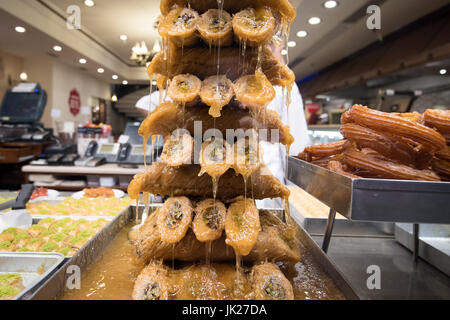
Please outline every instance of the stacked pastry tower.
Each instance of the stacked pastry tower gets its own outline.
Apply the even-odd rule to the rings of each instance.
[[[163,0],[161,4],[162,16],[159,23],[159,32],[163,39],[163,50],[152,61],[148,68],[150,79],[156,78],[160,94],[160,104],[142,124],[139,132],[144,138],[144,146],[150,137],[162,135],[165,141],[161,162],[154,162],[145,171],[134,178],[129,187],[129,195],[137,200],[141,192],[171,196],[163,206],[149,216],[135,238],[137,259],[147,265],[136,281],[133,299],[290,299],[294,298],[292,286],[274,262],[296,262],[300,260],[298,244],[288,216],[283,220],[269,212],[258,211],[254,199],[279,198],[288,199],[289,190],[271,175],[263,163],[258,141],[263,138],[272,143],[282,143],[288,148],[294,140],[276,112],[267,110],[267,106],[275,97],[274,84],[286,88],[286,101],[295,78],[292,71],[272,53],[271,47],[286,41],[289,27],[295,16],[295,10],[288,0]],[[174,268],[174,261],[182,262],[182,266]],[[172,268],[162,263],[172,260]]]

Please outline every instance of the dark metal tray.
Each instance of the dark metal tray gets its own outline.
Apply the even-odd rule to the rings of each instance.
[[[118,216],[99,233],[94,238],[60,269],[33,295],[25,298],[35,300],[51,300],[59,298],[63,295],[68,277],[72,274],[67,274],[67,267],[74,265],[79,266],[82,272],[97,258],[121,230],[132,221],[136,220],[136,211],[140,217],[143,210],[143,206],[138,207],[132,206]],[[333,263],[316,244],[306,231],[299,227],[302,242],[307,249],[311,251],[314,258],[323,269],[328,276],[333,280],[336,286],[343,294],[345,298],[353,300],[359,299],[352,287]],[[152,212],[159,206],[154,204],[149,211]]]
[[[318,199],[350,220],[359,221],[369,221],[415,223],[450,224],[450,208],[448,204],[450,197],[450,182],[431,182],[392,180],[369,179],[352,179],[293,157],[289,157],[288,179]]]

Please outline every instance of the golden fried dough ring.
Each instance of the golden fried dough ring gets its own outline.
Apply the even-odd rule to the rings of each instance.
[[[190,134],[179,134],[175,133],[166,138],[161,156],[161,161],[170,167],[178,167],[182,165],[192,164],[193,151],[194,147],[194,140]]]
[[[159,33],[163,39],[169,39],[178,46],[190,46],[194,45],[197,41],[196,31],[197,23],[199,17],[198,13],[194,10],[187,8],[182,7],[178,7],[171,10],[160,22],[158,29]]]
[[[434,128],[439,132],[446,135],[450,134],[450,110],[437,110],[429,109],[424,113],[424,117],[425,123],[426,125],[432,128]]]
[[[412,139],[417,142],[423,145],[425,150],[431,152],[435,152],[445,147],[445,140],[443,136],[434,130],[422,125],[391,114],[378,111],[359,105],[354,105],[347,115],[343,118],[346,120],[349,115],[352,121],[362,126],[376,130],[401,136]]]
[[[251,275],[252,281],[252,290],[255,300],[294,300],[294,296],[292,284],[289,281],[277,266],[271,263],[265,263],[253,267]]]
[[[209,77],[203,81],[201,90],[200,95],[202,102],[211,107],[209,113],[212,117],[216,118],[221,116],[221,111],[223,107],[229,104],[234,95],[233,84],[224,74],[219,76],[213,76]]]
[[[195,212],[196,214],[192,224],[192,228],[195,235],[198,241],[203,242],[208,242],[216,240],[221,238],[223,231],[225,227],[225,219],[227,210],[224,204],[220,201],[212,199],[207,199],[198,203],[195,208]]]
[[[290,22],[294,21],[296,14],[296,8],[292,4],[290,0],[257,0],[259,1],[251,0],[225,0],[223,3],[223,10],[225,10],[231,14],[234,14],[242,10],[252,6],[256,3],[261,6],[266,6],[271,7],[272,11],[284,17]],[[206,12],[209,8],[216,8],[218,5],[217,0],[162,0],[160,6],[161,13],[166,16],[174,6],[178,6],[185,7],[189,6],[200,13]]]
[[[381,156],[377,156],[369,153],[374,151],[369,149],[369,152],[364,152],[349,148],[344,151],[344,162],[348,165],[352,167],[365,170],[380,177],[387,179],[409,180],[430,181],[440,181],[440,179],[433,171],[427,170],[420,170],[414,169],[405,165],[394,163],[385,159]]]
[[[320,158],[332,156],[343,152],[343,148],[344,144],[348,141],[344,140],[340,140],[342,141],[335,142],[328,144],[322,145],[318,145],[306,147],[304,153],[308,154],[309,156],[314,157]]]
[[[220,13],[218,9],[210,9],[203,14],[202,14],[198,22],[197,30],[204,41],[211,46],[219,46],[223,47],[233,45],[233,37],[232,20],[231,16],[228,12],[224,11],[221,12],[222,16],[219,17]]]
[[[265,106],[269,104],[275,97],[275,89],[265,75],[261,71],[257,70],[255,75],[250,75],[244,76],[238,79],[235,83],[233,87],[236,95],[236,99],[244,105],[254,105]]]
[[[233,29],[236,36],[240,42],[243,42],[247,45],[253,47],[260,46],[269,43],[276,31],[276,21],[269,7],[260,7],[256,9],[252,8],[245,9],[234,15],[233,20]]]
[[[233,203],[228,209],[225,222],[226,244],[232,247],[236,253],[243,256],[247,256],[252,250],[257,241],[260,229],[260,219],[259,212],[253,200],[249,199],[242,199]]]
[[[183,239],[192,223],[193,213],[193,206],[189,199],[185,197],[170,197],[164,204],[155,214],[157,214],[157,222],[158,230],[161,236],[161,241],[173,244],[178,242]]]
[[[201,80],[197,77],[193,75],[187,74],[182,74],[184,75],[179,75],[173,78],[171,82],[167,93],[172,100],[176,102],[185,103],[189,103],[195,101],[198,96],[199,96],[202,85]]]
[[[404,164],[416,166],[422,158],[419,153],[407,144],[404,143],[380,132],[360,126],[360,125],[348,123],[343,125],[341,129],[342,135],[348,140],[356,142],[360,148],[369,148],[374,150],[386,157],[396,160]],[[420,163],[421,168],[425,168],[429,163],[424,164]]]
[[[133,300],[168,300],[169,298],[171,288],[168,276],[169,274],[169,269],[161,263],[151,262],[139,275],[135,283],[132,295]]]

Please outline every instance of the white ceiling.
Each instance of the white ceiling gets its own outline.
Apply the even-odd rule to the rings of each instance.
[[[56,42],[64,44],[64,51],[58,55],[65,62],[79,67],[78,60],[80,56],[87,56],[90,63],[84,67],[90,72],[111,82],[111,74],[118,74],[121,78],[136,82],[144,81],[146,78],[145,69],[134,67],[129,58],[132,46],[139,41],[145,40],[150,50],[158,36],[154,26],[159,14],[159,0],[95,0],[96,6],[87,8],[81,0],[0,0],[0,50],[13,52],[46,53]],[[325,9],[322,5],[325,0],[292,0],[293,4],[297,7],[297,18],[292,25],[290,40],[296,41],[297,46],[289,50],[289,62],[299,61],[293,69],[298,80],[338,61],[377,40],[377,34],[365,28],[365,8],[371,3],[381,3],[382,15],[382,34],[385,36],[429,13],[447,4],[449,0],[339,0],[340,5],[333,9]],[[82,33],[70,32],[65,29],[66,8],[74,3],[81,7]],[[22,20],[29,30],[26,34],[20,35],[13,31],[14,25]],[[322,23],[314,26],[308,24],[308,19],[313,16],[322,18]],[[306,38],[298,38],[294,35],[300,30],[305,30],[309,33]],[[100,65],[106,70],[104,75],[99,75],[95,72]],[[129,38],[125,43],[118,37],[125,33]],[[40,15],[29,17],[39,10]],[[345,21],[350,17],[358,17],[350,21]]]

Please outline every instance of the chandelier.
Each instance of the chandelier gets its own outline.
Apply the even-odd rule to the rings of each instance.
[[[157,40],[154,45],[152,51],[149,51],[145,41],[140,42],[136,43],[136,44],[132,49],[130,60],[134,61],[137,65],[142,66],[146,65],[151,60],[155,54],[161,51],[161,47],[158,40]]]

